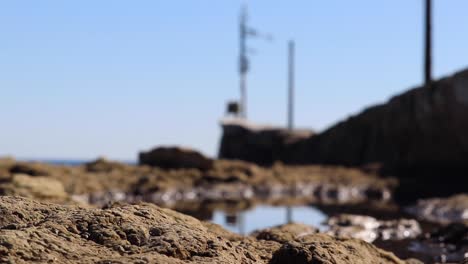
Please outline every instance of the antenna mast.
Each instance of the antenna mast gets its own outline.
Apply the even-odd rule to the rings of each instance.
[[[246,77],[248,70],[248,59],[246,53],[246,48],[247,26],[246,27],[247,19],[247,8],[246,4],[244,4],[241,11],[240,18],[240,49],[239,65],[240,83],[240,109],[241,117],[247,118],[247,102],[246,81]]]
[[[247,119],[247,75],[249,68],[249,64],[247,42],[247,38],[252,37],[262,38],[268,40],[272,40],[271,35],[263,35],[254,29],[247,25],[248,20],[247,5],[244,3],[241,10],[239,28],[239,33],[240,45],[239,49],[240,53],[239,57],[240,93],[240,109],[241,117]]]

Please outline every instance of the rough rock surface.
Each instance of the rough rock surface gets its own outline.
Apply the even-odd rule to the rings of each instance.
[[[213,168],[213,160],[206,157],[200,153],[194,150],[184,148],[176,147],[159,147],[147,152],[141,152],[139,155],[139,164],[146,165],[155,166],[168,169],[193,168],[201,170],[207,170]]]
[[[269,264],[281,264],[285,263],[310,264],[360,263],[366,264],[385,263],[406,263],[391,253],[380,250],[374,246],[363,241],[349,238],[336,238],[323,234],[314,235],[301,237],[298,241],[294,241],[283,244],[281,248],[275,252]]]
[[[207,227],[194,218],[148,204],[131,206],[125,205],[114,205],[104,209],[93,209],[71,208],[49,204],[43,204],[20,198],[10,197],[1,197],[0,202],[0,261],[7,262],[33,261],[41,262],[54,261],[58,263],[70,262],[92,263],[118,260],[122,263],[139,261],[139,263],[253,263],[260,261],[260,257],[253,252],[249,252],[241,246],[217,235],[209,231]]]
[[[203,223],[191,217],[149,204],[130,205],[114,204],[101,209],[88,209],[77,207],[34,202],[25,198],[2,196],[0,200],[0,263],[11,263],[37,262],[44,263],[91,263],[313,263],[333,263],[337,264],[352,263],[406,263],[392,254],[379,249],[361,240],[334,238],[324,234],[312,234],[296,237],[294,241],[283,243],[235,235],[213,224]],[[281,228],[288,231],[292,228]]]

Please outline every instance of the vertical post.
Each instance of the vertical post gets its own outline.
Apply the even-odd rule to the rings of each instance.
[[[295,43],[291,40],[288,44],[288,115],[288,119],[287,121],[288,125],[288,129],[290,132],[293,130],[294,122],[294,83],[295,85],[294,78],[295,77],[294,70],[295,48]],[[287,223],[293,223],[293,216],[292,207],[288,206],[287,205],[286,212]],[[293,186],[290,187],[293,188]]]
[[[293,129],[294,121],[294,83],[295,85],[294,78],[294,74],[295,44],[293,40],[289,41],[288,50],[288,129],[291,130]]]
[[[430,87],[432,80],[432,0],[425,0],[425,64],[424,68],[425,80],[425,85],[428,89]]]
[[[239,213],[238,211],[238,218],[239,228],[239,232],[241,235],[245,235],[246,231],[245,226],[245,214],[244,216],[245,212],[244,211],[240,211]]]
[[[242,118],[247,118],[247,89],[246,76],[248,69],[248,61],[246,53],[246,40],[247,30],[246,26],[247,14],[246,6],[243,6],[241,11],[240,20],[239,36],[240,42],[240,46],[239,48],[240,52],[239,59],[240,89],[240,110]]]

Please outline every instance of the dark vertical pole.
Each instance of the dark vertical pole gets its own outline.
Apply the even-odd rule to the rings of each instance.
[[[294,83],[295,85],[294,78],[295,77],[294,70],[295,48],[295,43],[291,40],[288,45],[288,123],[288,128],[290,132],[293,130],[294,122]],[[286,211],[287,209],[286,216],[287,223],[293,223],[293,214],[291,206],[287,206]]]
[[[289,43],[288,50],[288,129],[291,130],[293,129],[294,121],[294,76],[295,78],[294,73],[295,45],[294,41],[290,41]]]
[[[425,0],[425,67],[424,71],[425,75],[425,85],[428,89],[429,88],[432,81],[432,0]]]
[[[246,76],[248,69],[248,60],[246,54],[246,37],[247,31],[246,27],[247,13],[246,6],[243,5],[240,18],[240,26],[239,30],[240,36],[240,53],[239,64],[240,70],[239,68],[240,78],[240,104],[241,108],[240,110],[242,118],[247,118],[247,105]]]
[[[238,213],[239,215],[238,219],[239,225],[239,232],[241,235],[245,235],[246,231],[245,226],[245,218],[244,220],[245,216],[245,212],[242,211]]]

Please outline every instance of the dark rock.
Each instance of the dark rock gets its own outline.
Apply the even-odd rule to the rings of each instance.
[[[237,119],[231,119],[222,121],[223,134],[220,145],[219,157],[225,159],[238,159],[264,165],[270,165],[281,158],[287,146],[307,137],[311,136],[314,132],[304,130],[300,131],[296,130],[292,132],[284,128],[262,127],[247,123],[246,121]]]
[[[16,162],[9,170],[11,174],[26,174],[32,176],[47,176],[49,175],[47,169],[43,165],[39,163]]]
[[[213,160],[204,156],[200,153],[196,151],[188,149],[176,147],[160,147],[147,152],[141,152],[139,155],[139,163],[142,165],[147,165],[159,167],[167,169],[195,168],[201,170],[208,170],[213,168]]]
[[[411,250],[420,254],[424,254],[430,257],[437,262],[448,263],[458,263],[468,256],[468,222],[463,223],[453,223],[435,230],[427,235],[419,241],[414,241],[410,247]]]

